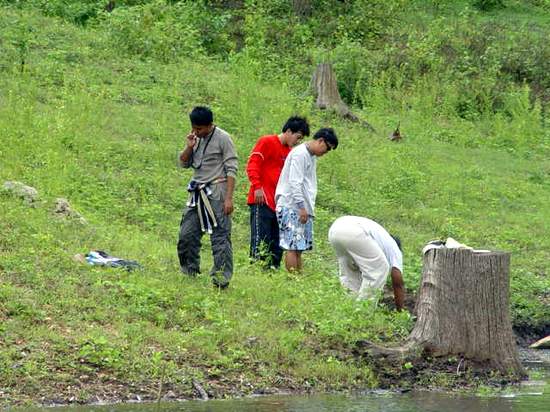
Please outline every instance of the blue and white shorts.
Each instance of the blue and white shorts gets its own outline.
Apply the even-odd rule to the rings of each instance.
[[[299,215],[297,210],[285,207],[277,207],[276,211],[279,230],[279,244],[282,249],[294,251],[300,251],[311,250],[313,246],[313,216],[309,216],[307,222],[303,225],[299,220]]]

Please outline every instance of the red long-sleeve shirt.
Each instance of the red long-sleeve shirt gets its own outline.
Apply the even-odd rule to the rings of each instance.
[[[247,164],[246,171],[251,184],[248,195],[247,204],[251,205],[254,204],[254,192],[258,189],[263,189],[264,194],[267,206],[274,211],[275,209],[275,201],[274,199],[277,183],[286,158],[291,149],[289,146],[283,145],[277,135],[267,135],[260,138],[252,150]]]

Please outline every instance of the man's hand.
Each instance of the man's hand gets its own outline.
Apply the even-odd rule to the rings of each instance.
[[[233,211],[234,210],[232,198],[226,198],[224,201],[224,214],[226,215],[230,215]]]
[[[308,218],[309,217],[306,209],[305,208],[301,208],[300,210],[299,208],[299,219],[300,223],[304,224],[307,222]]]
[[[392,267],[391,271],[391,275],[392,283],[394,294],[394,299],[397,310],[400,311],[404,308],[405,291],[404,283],[401,271],[395,267]]]
[[[256,189],[254,192],[254,203],[257,204],[265,204],[266,202],[263,189],[259,188],[261,189]]]
[[[186,145],[184,149],[180,154],[179,159],[181,163],[180,165],[184,164],[189,161],[193,152],[193,149],[196,142],[197,136],[192,132],[186,136]]]
[[[194,133],[191,133],[186,136],[187,141],[187,146],[188,148],[192,148],[195,146],[197,137]]]
[[[224,214],[226,215],[230,215],[233,211],[234,210],[233,205],[233,195],[235,184],[235,178],[232,176],[228,176],[227,179],[227,184],[225,197],[224,204]]]

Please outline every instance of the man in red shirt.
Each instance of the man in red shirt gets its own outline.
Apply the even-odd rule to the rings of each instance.
[[[309,124],[305,118],[294,116],[287,120],[282,129],[282,133],[278,135],[268,135],[260,137],[251,152],[246,170],[251,185],[248,194],[247,203],[250,208],[251,241],[250,250],[250,255],[253,260],[260,260],[265,262],[267,266],[279,268],[283,252],[279,245],[279,229],[275,209],[275,190],[286,158],[292,147],[301,141],[304,136],[310,136]]]

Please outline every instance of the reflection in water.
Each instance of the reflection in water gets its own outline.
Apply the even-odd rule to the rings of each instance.
[[[472,395],[425,392],[412,392],[404,394],[398,394],[390,392],[379,392],[352,396],[336,395],[314,396],[279,396],[261,397],[231,400],[193,401],[153,404],[134,404],[53,408],[28,410],[20,412],[169,412],[325,412],[481,412],[550,412],[550,374],[548,370],[539,372],[545,380],[529,383],[512,392],[508,391],[500,396],[482,397]]]

